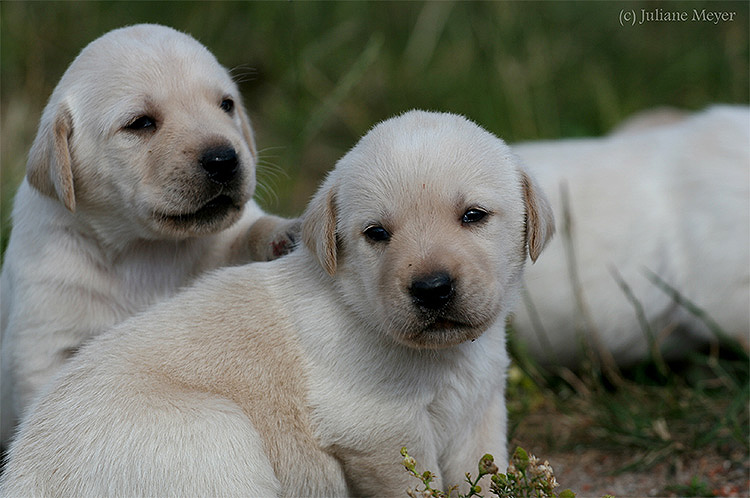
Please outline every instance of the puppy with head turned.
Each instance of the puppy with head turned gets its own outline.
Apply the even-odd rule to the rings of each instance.
[[[485,452],[493,453],[501,466],[507,459],[506,443],[505,374],[509,362],[505,346],[505,318],[519,297],[526,258],[536,259],[553,233],[553,217],[545,197],[503,141],[458,115],[413,111],[378,124],[340,160],[311,201],[303,217],[301,247],[276,261],[223,269],[201,279],[193,287],[118,326],[84,346],[36,402],[12,446],[1,489],[5,495],[300,496],[402,496],[414,482],[401,465],[400,449],[403,445],[424,467],[437,473],[437,486],[459,485]]]
[[[46,106],[28,159],[26,176],[17,193],[12,216],[13,226],[0,279],[1,290],[2,442],[7,443],[16,420],[37,393],[82,344],[107,329],[171,295],[210,268],[276,257],[280,248],[289,247],[298,228],[296,222],[265,215],[253,201],[257,157],[252,130],[237,87],[228,73],[207,49],[190,36],[159,25],[138,25],[111,31],[87,46],[67,69]]]

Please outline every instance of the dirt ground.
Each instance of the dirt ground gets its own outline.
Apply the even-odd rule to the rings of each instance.
[[[636,455],[597,448],[591,438],[579,438],[582,424],[559,413],[543,409],[525,418],[515,430],[511,438],[510,449],[520,446],[541,459],[549,461],[560,486],[557,490],[572,489],[578,498],[601,497],[608,494],[618,497],[664,497],[689,496],[750,497],[750,462],[744,452],[725,454],[711,451],[693,455],[676,457],[655,464],[646,469],[622,472],[617,471],[632,463]],[[574,444],[577,439],[586,442]]]
[[[549,460],[562,490],[568,488],[574,491],[579,498],[600,497],[609,494],[619,497],[666,497],[685,496],[690,489],[710,491],[713,496],[730,497],[750,497],[750,487],[747,462],[737,462],[719,455],[706,455],[697,459],[677,463],[673,462],[659,464],[645,471],[632,471],[610,476],[611,471],[627,464],[627,457],[609,454],[593,449],[579,449],[571,452],[555,452],[547,454],[545,458]],[[697,477],[700,487],[691,486]],[[689,496],[706,496],[693,492]]]

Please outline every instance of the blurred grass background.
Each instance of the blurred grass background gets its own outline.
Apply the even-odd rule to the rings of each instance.
[[[9,209],[43,105],[66,67],[86,44],[112,28],[145,21],[165,24],[190,33],[206,45],[236,75],[255,126],[263,160],[259,201],[271,212],[288,215],[299,214],[324,173],[374,122],[415,107],[463,113],[508,141],[601,134],[633,111],[664,104],[695,110],[715,102],[747,103],[749,99],[748,62],[748,2],[216,2],[44,2],[3,1],[0,5],[0,101],[2,248],[7,240]],[[620,26],[620,9],[736,11],[735,21],[724,23],[678,22]]]
[[[749,2],[702,2],[316,2],[136,2],[100,1],[31,2],[1,1],[0,12],[0,242],[5,247],[10,228],[9,217],[13,194],[23,175],[26,158],[43,106],[64,70],[86,44],[110,29],[141,22],[162,23],[190,33],[203,43],[236,75],[255,127],[261,155],[259,201],[270,213],[299,215],[325,172],[375,122],[413,107],[462,113],[510,142],[602,134],[626,116],[641,109],[666,105],[696,110],[718,102],[747,104],[750,100]],[[726,363],[705,355],[663,377],[647,375],[647,364],[623,386],[611,386],[596,372],[584,373],[582,387],[546,378],[533,365],[524,367],[527,377],[511,385],[512,428],[552,393],[580,420],[585,417],[616,452],[625,448],[653,456],[704,448],[720,452],[739,451],[738,459],[748,459],[747,356],[741,353]],[[633,26],[620,26],[620,10],[709,11],[736,12],[733,22],[654,22]],[[666,441],[653,433],[654,421],[668,411],[685,437]],[[719,430],[721,437],[700,443]],[[634,427],[623,435],[625,421]]]

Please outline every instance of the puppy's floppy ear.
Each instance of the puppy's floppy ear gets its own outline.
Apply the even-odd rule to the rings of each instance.
[[[73,123],[71,113],[67,105],[61,103],[54,109],[44,111],[37,135],[29,153],[26,171],[27,178],[30,184],[45,195],[58,198],[71,212],[75,212],[76,204],[73,179],[72,160],[69,144],[69,140],[73,130]]]
[[[302,240],[305,245],[317,258],[319,262],[329,275],[334,275],[337,267],[337,236],[336,232],[337,218],[336,193],[337,188],[335,183],[327,180],[314,196],[303,216],[302,229]]]
[[[524,171],[521,171],[521,178],[523,193],[526,209],[526,244],[530,258],[535,262],[541,252],[553,235],[555,230],[553,213],[548,200],[534,179]]]
[[[250,120],[243,104],[240,101],[236,106],[241,124],[242,133],[244,138],[247,143],[253,157],[257,159],[257,152],[254,133]]]

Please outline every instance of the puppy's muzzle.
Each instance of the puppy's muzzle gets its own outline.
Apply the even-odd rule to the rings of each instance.
[[[209,148],[204,152],[200,159],[200,165],[206,173],[208,179],[215,183],[222,185],[227,185],[233,182],[237,178],[239,170],[239,162],[237,154],[234,148],[227,146]]]
[[[417,277],[411,283],[409,290],[413,303],[418,307],[422,309],[435,311],[446,307],[451,301],[455,293],[455,283],[451,275],[445,272],[439,272]]]

